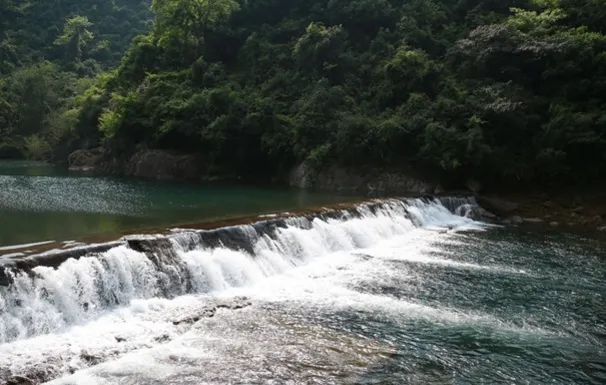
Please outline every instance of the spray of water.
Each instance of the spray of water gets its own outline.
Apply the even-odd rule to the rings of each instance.
[[[331,253],[367,248],[383,240],[407,233],[416,228],[469,229],[482,227],[479,223],[453,214],[439,201],[413,200],[392,200],[357,207],[351,210],[321,217],[299,217],[282,220],[270,226],[246,225],[223,229],[219,232],[179,232],[174,234],[162,245],[144,254],[122,245],[99,254],[68,260],[55,269],[48,267],[36,267],[30,274],[12,273],[13,284],[8,287],[0,287],[0,344],[62,330],[67,327],[86,323],[115,308],[127,305],[136,299],[171,298],[189,293],[212,293],[236,287],[248,286],[265,278],[279,274]]]

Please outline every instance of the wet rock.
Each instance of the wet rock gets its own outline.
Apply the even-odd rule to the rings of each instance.
[[[578,214],[582,214],[584,210],[584,207],[580,206],[577,207],[575,207],[572,211],[574,212],[572,213]]]
[[[90,366],[94,366],[99,364],[103,362],[107,359],[107,356],[102,354],[94,354],[83,351],[80,355],[80,359]]]
[[[504,221],[505,224],[513,224],[515,225],[520,224],[524,222],[521,216],[511,216]]]
[[[227,228],[222,228],[214,230],[204,231],[199,233],[200,238],[205,246],[213,248],[220,247],[225,247],[234,250],[244,250],[250,254],[254,254],[254,245],[258,235],[255,231],[247,231],[247,227],[229,227]]]
[[[160,343],[166,342],[171,340],[171,339],[170,335],[166,334],[159,335],[161,336],[156,336],[154,339],[155,342]]]
[[[4,266],[0,265],[0,286],[10,286],[13,282],[13,278],[8,272],[9,269],[18,274],[26,274],[32,278],[36,278],[38,275],[33,269],[38,266],[43,266],[56,268],[69,259],[78,259],[90,254],[101,253],[113,248],[125,244],[122,242],[107,242],[109,243],[88,245],[82,247],[78,247],[70,249],[57,249],[42,253],[12,259],[5,263]]]
[[[13,277],[9,274],[8,273],[6,268],[2,266],[0,266],[0,286],[4,286],[7,287],[11,285],[14,281]]]
[[[479,205],[490,212],[494,213],[501,216],[506,216],[517,210],[519,206],[517,203],[504,200],[501,199],[482,196],[478,196],[476,199]]]
[[[250,306],[252,303],[248,298],[244,297],[234,297],[234,298],[226,300],[224,300],[221,302],[217,304],[217,308],[223,308],[235,310],[244,308]]]
[[[151,235],[147,236],[141,235],[137,235],[132,237],[126,237],[123,239],[127,242],[128,247],[135,251],[147,254],[153,254],[159,252],[167,251],[172,249],[172,245],[169,239],[165,236],[157,236]]]
[[[184,309],[182,313],[175,317],[171,320],[174,325],[188,324],[191,325],[205,318],[209,318],[213,317],[218,309],[225,309],[236,310],[244,308],[251,305],[251,301],[245,297],[236,297],[232,298],[221,299],[202,304],[197,308],[193,308]]]
[[[480,221],[491,222],[499,218],[494,214],[477,205],[469,205],[464,208],[464,212],[461,212],[462,216],[475,220]]]
[[[35,385],[34,381],[26,377],[20,376],[14,376],[10,378],[9,378],[7,382],[5,383],[8,385]]]
[[[202,310],[198,312],[194,315],[188,316],[182,318],[176,319],[172,321],[173,325],[189,324],[193,324],[197,322],[203,318],[210,318],[214,316],[216,312],[216,307],[208,308]]]

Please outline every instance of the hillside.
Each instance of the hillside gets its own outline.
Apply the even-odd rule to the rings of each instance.
[[[209,175],[238,175],[258,180],[285,173],[301,161],[319,169],[332,165],[422,170],[448,180],[475,179],[509,184],[596,183],[606,170],[606,36],[606,0],[509,0],[505,1],[431,0],[294,0],[287,2],[275,0],[153,0],[153,25],[150,31],[137,37],[117,68],[100,76],[55,117],[68,135],[55,143],[77,143],[80,148],[101,145],[110,156],[124,159],[143,147],[199,154]]]
[[[86,89],[94,77],[117,66],[134,36],[149,31],[151,25],[150,0],[116,0],[112,1],[94,0],[41,0],[0,0],[0,156],[15,156],[48,157],[52,152],[51,144],[56,144],[59,138],[70,135],[69,131],[73,120],[69,114],[63,115],[64,109],[76,95]]]

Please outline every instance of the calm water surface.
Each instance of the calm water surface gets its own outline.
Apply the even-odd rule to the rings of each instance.
[[[299,190],[273,189],[238,186],[199,185],[116,178],[84,176],[57,169],[50,165],[30,162],[14,162],[0,161],[0,247],[10,245],[51,240],[63,241],[91,234],[115,233],[128,230],[168,226],[225,217],[295,209],[316,205],[347,201],[354,197],[335,194],[312,193]]]

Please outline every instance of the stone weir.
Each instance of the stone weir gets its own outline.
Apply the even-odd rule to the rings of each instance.
[[[120,240],[96,244],[92,244],[65,249],[54,249],[35,254],[7,257],[0,256],[0,286],[8,287],[12,284],[15,276],[22,275],[36,276],[35,267],[57,268],[69,259],[93,258],[114,248],[122,246],[144,254],[159,268],[166,265],[169,260],[176,260],[175,253],[190,251],[199,248],[213,249],[220,247],[254,254],[254,246],[261,237],[273,238],[278,230],[293,226],[302,229],[309,229],[315,219],[344,221],[376,214],[382,212],[387,215],[397,204],[398,210],[407,212],[407,205],[422,204],[437,204],[449,210],[451,213],[476,219],[491,219],[493,216],[478,206],[474,198],[464,197],[438,197],[427,196],[419,198],[399,198],[381,199],[356,203],[343,204],[294,212],[288,212],[227,220],[216,222],[193,224],[185,229],[175,229],[163,234],[149,234],[124,236]],[[406,215],[414,223],[417,219],[411,215]]]

